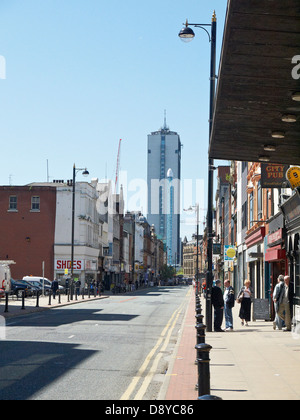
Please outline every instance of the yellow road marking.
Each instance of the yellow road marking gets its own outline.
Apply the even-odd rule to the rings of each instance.
[[[171,332],[173,330],[179,316],[181,310],[183,306],[183,304],[174,312],[160,336],[156,344],[151,351],[150,351],[141,367],[129,386],[122,396],[120,400],[129,400],[130,396],[134,391],[138,383],[149,364],[154,355],[162,343],[164,338],[168,331],[174,318],[176,318],[168,334],[164,345],[161,351],[166,347],[170,339]],[[159,358],[156,362],[157,357],[152,365],[151,372],[158,363],[162,354],[161,352]],[[142,385],[144,390],[145,386]],[[151,373],[149,372],[148,376]],[[146,382],[147,375],[145,380]]]

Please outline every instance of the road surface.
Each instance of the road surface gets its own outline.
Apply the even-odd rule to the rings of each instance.
[[[6,339],[0,342],[0,400],[7,400],[156,400],[168,369],[184,317],[192,288],[188,286],[172,286],[147,289],[124,295],[111,296],[107,299],[82,303],[6,320]]]

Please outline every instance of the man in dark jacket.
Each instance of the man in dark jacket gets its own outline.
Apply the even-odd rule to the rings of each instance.
[[[54,281],[52,283],[53,299],[57,298],[56,297],[56,294],[59,287],[59,285],[57,279],[54,279]]]
[[[222,323],[223,321],[224,303],[223,294],[221,288],[221,282],[220,280],[216,280],[216,284],[212,289],[212,304],[214,307],[214,328],[215,332],[224,332],[221,328]]]

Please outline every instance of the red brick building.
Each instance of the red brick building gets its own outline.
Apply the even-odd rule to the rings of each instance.
[[[53,281],[54,274],[54,252],[55,230],[56,208],[56,188],[48,186],[0,186],[0,260],[10,259],[16,261],[16,265],[11,266],[12,274],[12,278],[19,279],[26,275],[32,275],[37,276],[42,275],[42,265],[44,261],[45,273],[45,277]]]

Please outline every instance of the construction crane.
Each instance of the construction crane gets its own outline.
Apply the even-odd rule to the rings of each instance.
[[[116,171],[115,180],[115,194],[117,193],[117,189],[119,177],[120,164],[120,160],[121,148],[122,139],[120,139],[119,143],[117,159]]]

